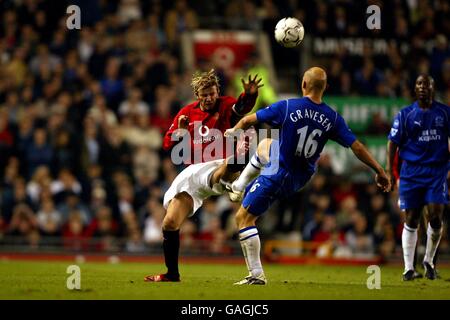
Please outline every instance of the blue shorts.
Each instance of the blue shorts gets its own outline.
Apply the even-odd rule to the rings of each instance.
[[[448,187],[447,180],[448,166],[447,164],[440,166],[421,166],[404,161],[402,165],[400,174],[399,193],[399,197],[400,209],[404,210],[407,209],[419,208],[431,203],[440,204],[448,204]]]
[[[300,176],[293,177],[288,171],[280,167],[276,174],[262,174],[246,187],[244,198],[241,205],[248,210],[247,211],[253,215],[258,216],[262,215],[276,200],[286,197],[297,191],[306,184],[314,173],[314,170],[307,170]]]

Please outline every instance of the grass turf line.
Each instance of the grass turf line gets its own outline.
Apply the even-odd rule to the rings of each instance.
[[[242,279],[248,273],[244,265],[204,265],[197,264],[181,265],[182,283],[147,283],[143,281],[145,275],[159,273],[165,269],[162,264],[148,263],[79,263],[81,271],[81,290],[69,290],[66,286],[67,278],[71,275],[66,273],[67,267],[75,263],[57,262],[0,261],[0,299],[123,299],[190,300],[235,299],[254,300],[267,299],[272,300],[325,299],[450,299],[450,268],[439,269],[441,279],[434,280],[420,279],[410,282],[403,282],[401,278],[401,267],[381,266],[381,290],[369,290],[366,285],[368,277],[365,266],[321,266],[301,265],[297,266],[269,264],[265,265],[265,272],[269,282],[267,286],[233,286],[234,282]]]

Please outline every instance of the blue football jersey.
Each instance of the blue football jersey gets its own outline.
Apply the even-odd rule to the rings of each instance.
[[[443,104],[434,100],[430,109],[426,110],[421,109],[417,101],[410,105],[400,110],[393,122],[388,138],[399,146],[399,155],[401,159],[413,163],[427,165],[443,164],[449,162],[449,151],[448,140],[450,129],[450,108]]]
[[[310,170],[315,169],[315,165],[327,141],[330,139],[345,147],[351,146],[356,139],[355,135],[351,131],[342,117],[335,111],[325,103],[316,104],[306,96],[302,98],[290,99],[277,102],[264,109],[259,110],[256,114],[258,121],[280,128],[279,143],[279,164],[294,175],[300,175],[306,169]]]

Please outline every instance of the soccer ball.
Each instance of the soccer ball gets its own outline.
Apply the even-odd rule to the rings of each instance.
[[[280,20],[277,24],[275,28],[275,33],[274,31],[276,41],[285,47],[290,48],[296,47],[300,44],[304,37],[304,28],[302,24],[297,18],[288,17]]]

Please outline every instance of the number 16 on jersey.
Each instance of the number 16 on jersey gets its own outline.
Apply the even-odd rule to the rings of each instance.
[[[318,146],[318,141],[314,140],[316,136],[322,136],[322,130],[318,129],[314,129],[306,138],[309,126],[305,126],[297,130],[297,133],[300,135],[295,154],[296,156],[300,157],[304,156],[304,158],[309,158],[314,155],[316,151]]]

